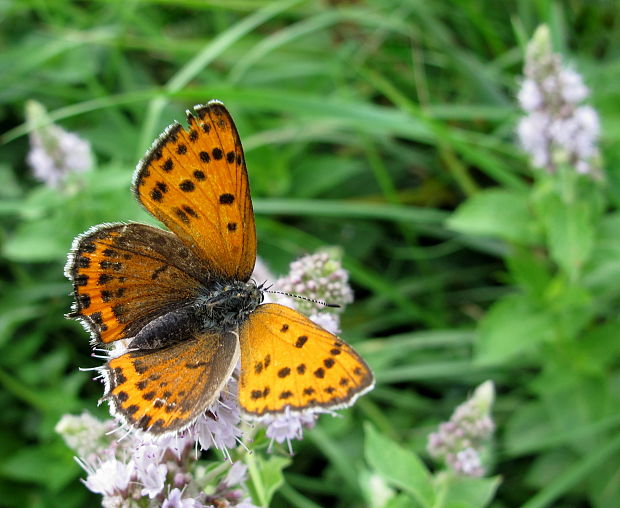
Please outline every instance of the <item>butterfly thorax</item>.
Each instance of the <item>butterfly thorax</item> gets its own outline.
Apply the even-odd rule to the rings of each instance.
[[[253,282],[233,281],[216,285],[214,289],[208,291],[197,299],[198,319],[201,323],[202,330],[218,332],[234,330],[263,302],[263,290]]]
[[[236,331],[237,327],[263,302],[263,294],[262,289],[252,282],[233,281],[224,283],[217,283],[209,288],[203,288],[202,292],[192,301],[181,307],[175,308],[147,323],[133,338],[129,345],[129,349],[157,349],[175,344],[184,340],[195,333]]]

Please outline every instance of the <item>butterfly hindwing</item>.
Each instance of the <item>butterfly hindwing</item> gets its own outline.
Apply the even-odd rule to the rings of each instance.
[[[201,263],[185,245],[174,235],[157,228],[140,224],[107,224],[93,228],[76,238],[65,270],[66,274],[73,282],[75,301],[72,312],[69,316],[80,320],[91,333],[93,341],[107,343],[134,336],[143,326],[156,317],[183,305],[198,294],[201,279],[207,273]]]
[[[212,101],[204,106],[195,106],[193,115],[188,112],[188,131],[177,123],[170,126],[158,139],[138,166],[134,179],[134,192],[142,205],[153,215],[160,220],[203,260],[209,265],[211,270],[221,278],[248,281],[254,268],[256,253],[255,225],[243,150],[234,122],[223,104],[218,101]]]
[[[113,413],[132,426],[156,434],[179,431],[187,427],[214,402],[236,366],[239,356],[239,342],[234,333],[197,333],[178,343],[162,349],[134,351],[110,360],[103,370],[106,386],[106,397],[110,402]]]
[[[374,383],[372,372],[359,355],[339,338],[323,329],[295,310],[276,304],[265,304],[258,307],[240,328],[241,356],[241,374],[239,388],[239,403],[246,414],[257,416],[284,412],[287,408],[300,411],[311,408],[334,409],[352,404],[357,397],[371,389]]]

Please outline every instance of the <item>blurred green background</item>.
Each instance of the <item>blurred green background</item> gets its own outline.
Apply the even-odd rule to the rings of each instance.
[[[153,223],[128,192],[134,166],[155,137],[172,120],[183,120],[185,108],[216,98],[225,102],[235,119],[244,144],[257,217],[259,254],[276,273],[284,273],[293,258],[325,245],[341,246],[357,299],[342,317],[343,337],[355,345],[376,371],[377,388],[339,418],[322,417],[318,428],[299,443],[273,507],[362,507],[370,504],[358,482],[362,471],[374,470],[364,452],[363,420],[427,461],[426,437],[482,380],[493,379],[498,391],[494,414],[498,429],[489,473],[503,477],[491,506],[620,506],[620,361],[618,307],[620,292],[620,223],[616,209],[620,199],[620,7],[616,1],[374,0],[144,0],[74,1],[0,0],[0,426],[0,506],[95,506],[99,501],[77,480],[84,475],[53,428],[62,414],[87,409],[105,417],[107,407],[95,408],[102,388],[77,368],[97,366],[82,327],[63,318],[70,305],[70,285],[61,273],[73,236],[100,222],[136,220]],[[515,98],[522,72],[524,47],[537,25],[548,23],[555,48],[582,74],[601,118],[605,181],[596,188],[600,218],[586,225],[597,255],[584,261],[584,271],[568,282],[547,252],[544,240],[521,243],[510,235],[510,221],[504,234],[470,234],[445,222],[459,205],[492,187],[527,198],[533,183],[527,159],[515,143],[514,129],[520,114]],[[76,179],[72,190],[53,190],[36,181],[25,161],[30,146],[23,111],[31,98],[45,105],[54,121],[92,143],[97,167]],[[535,314],[508,303],[535,285],[545,298],[534,298]],[[484,210],[492,218],[499,210]]]

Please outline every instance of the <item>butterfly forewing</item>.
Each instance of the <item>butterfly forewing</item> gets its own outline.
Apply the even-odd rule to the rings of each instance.
[[[109,224],[93,228],[76,239],[66,267],[66,275],[73,281],[75,302],[70,317],[79,319],[90,331],[94,341],[107,343],[134,336],[143,326],[156,317],[185,304],[198,294],[201,279],[205,277],[206,270],[198,258],[173,234],[150,226],[139,224]]]
[[[243,151],[234,122],[225,107],[219,101],[212,101],[204,106],[195,106],[193,115],[188,113],[189,129],[183,129],[180,124],[173,124],[158,139],[138,167],[134,181],[134,192],[144,207],[162,222],[211,267],[211,271],[223,278],[246,281],[250,278],[255,263],[256,251],[255,226]]]
[[[258,416],[282,412],[288,409],[301,411],[311,408],[335,408],[349,406],[360,395],[372,388],[374,381],[371,371],[359,355],[339,338],[323,329],[295,310],[276,304],[266,304],[256,308],[240,329],[241,355],[241,374],[239,390],[239,401],[242,408],[247,414]]]
[[[181,430],[193,422],[218,396],[223,386],[228,380],[239,359],[239,343],[234,333],[212,334],[203,333],[188,337],[177,344],[161,349],[131,352],[110,360],[103,369],[107,389],[105,397],[110,400],[113,412],[132,426],[157,434]]]

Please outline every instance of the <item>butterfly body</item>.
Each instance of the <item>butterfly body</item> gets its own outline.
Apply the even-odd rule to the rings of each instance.
[[[275,304],[263,304],[263,289],[250,280],[256,259],[255,227],[244,155],[234,122],[221,102],[212,101],[188,114],[188,130],[176,123],[164,131],[137,167],[132,188],[140,203],[171,230],[167,231],[142,224],[102,224],[75,238],[64,272],[73,283],[75,301],[69,317],[80,320],[96,345],[108,345],[124,339],[127,349],[120,355],[111,357],[101,370],[112,412],[129,425],[155,434],[175,433],[188,427],[215,402],[240,360],[238,404],[245,414],[257,417],[287,412],[346,407],[375,385],[371,370],[351,347],[291,308]]]
[[[236,330],[263,300],[264,296],[260,288],[251,282],[232,281],[226,284],[215,282],[211,288],[202,287],[199,295],[192,302],[185,306],[166,313],[151,321],[134,336],[129,345],[129,349],[154,349],[171,345],[184,339],[188,334],[199,333],[222,333]]]

